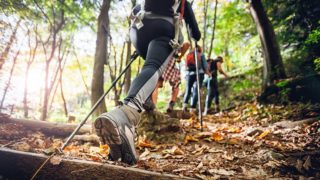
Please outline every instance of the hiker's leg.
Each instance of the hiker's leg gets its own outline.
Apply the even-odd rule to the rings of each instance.
[[[140,111],[144,110],[143,109],[143,104],[151,94],[155,88],[159,78],[164,70],[166,66],[173,54],[173,50],[169,44],[169,38],[162,37],[151,41],[148,47],[148,51],[146,57],[145,63],[139,75],[135,79],[132,83],[127,96],[124,100],[124,103]]]
[[[218,82],[216,78],[213,83],[214,96],[215,100],[215,111],[220,111],[219,102],[219,95],[218,86]]]
[[[138,123],[140,119],[140,113],[142,110],[142,104],[149,98],[154,89],[162,71],[173,53],[169,41],[174,37],[174,26],[164,20],[151,19],[153,20],[144,20],[144,27],[139,30],[135,27],[131,28],[130,37],[132,42],[139,53],[146,61],[144,66],[141,72],[132,83],[127,97],[124,101],[124,104],[110,111],[99,116],[94,123],[96,132],[103,144],[108,144],[110,148],[110,155],[112,160],[120,160],[129,164],[135,164],[138,158],[136,152],[134,143],[135,135],[135,127]]]
[[[206,100],[205,107],[208,111],[211,106],[212,102],[212,101],[215,96],[214,89],[212,86],[213,86],[213,79],[210,79],[208,83],[209,83],[207,90]]]
[[[179,94],[179,87],[173,87],[172,90],[171,96],[171,100],[172,102],[176,102],[178,94]]]
[[[189,100],[192,93],[192,88],[194,83],[196,79],[196,75],[192,74],[192,75],[187,74],[189,75],[186,75],[186,88],[183,101],[185,107],[187,105]]]

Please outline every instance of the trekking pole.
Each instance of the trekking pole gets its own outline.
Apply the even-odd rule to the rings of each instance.
[[[75,135],[86,122],[98,106],[104,99],[105,97],[116,84],[118,81],[131,65],[134,61],[139,55],[136,50],[131,56],[129,62],[125,68],[119,75],[112,83],[108,90],[101,96],[93,106],[90,111],[84,119],[80,122],[76,128],[68,138],[64,144],[63,144],[59,150],[61,153],[64,149],[70,142]],[[33,176],[32,176],[31,180],[35,178],[36,176],[44,166],[56,153],[55,151],[52,155],[47,158],[37,170]]]
[[[72,133],[68,138],[64,144],[62,145],[61,150],[63,150],[69,143],[82,126],[84,125],[87,120],[95,110],[98,106],[104,99],[105,97],[116,84],[118,81],[131,65],[134,61],[139,55],[138,54],[136,50],[132,56],[131,54],[130,61],[125,68],[119,75],[112,83],[108,90],[100,97],[91,109],[87,116],[82,121]]]
[[[203,131],[203,120],[202,116],[201,101],[200,84],[199,70],[198,67],[199,67],[198,60],[197,43],[197,41],[195,41],[195,49],[194,53],[196,68],[196,72],[197,86],[198,102],[198,114],[200,122],[201,131]]]

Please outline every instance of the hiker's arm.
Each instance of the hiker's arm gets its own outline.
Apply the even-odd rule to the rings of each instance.
[[[201,34],[193,11],[191,5],[188,1],[185,1],[185,5],[184,16],[185,21],[187,25],[187,28],[189,28],[190,34],[194,40],[199,41],[201,37]],[[179,9],[181,8],[180,6]]]
[[[211,74],[209,70],[209,66],[206,60],[204,55],[202,53],[201,58],[201,63],[203,66],[205,72],[210,78],[211,76]]]
[[[217,62],[217,70],[218,70],[220,74],[223,74],[227,79],[228,75],[223,71],[221,64],[223,64],[221,62]]]

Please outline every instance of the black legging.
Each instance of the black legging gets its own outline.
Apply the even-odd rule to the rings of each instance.
[[[208,108],[209,109],[212,103],[213,98],[215,98],[215,104],[218,105],[219,105],[219,97],[218,86],[218,82],[217,77],[212,77],[212,79],[211,79],[206,83],[208,83],[207,85],[207,89],[206,104],[206,108]]]
[[[158,80],[165,68],[173,54],[173,49],[169,44],[170,40],[174,38],[174,26],[168,22],[164,20],[160,19],[144,19],[143,22],[144,26],[138,30],[135,26],[130,29],[130,37],[133,44],[140,55],[145,59],[145,63],[141,71],[132,83],[127,96],[124,100],[125,103],[140,111],[143,110],[143,105],[155,89]]]

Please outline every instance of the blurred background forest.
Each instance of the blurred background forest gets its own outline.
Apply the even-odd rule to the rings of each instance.
[[[38,0],[1,0],[0,8],[0,111],[19,118],[48,120],[53,121],[66,122],[73,119],[80,120],[88,113],[92,103],[96,101],[111,84],[129,60],[131,54],[134,50],[128,38],[128,33],[130,22],[128,17],[132,7],[140,1],[133,0],[54,0],[50,1]],[[192,2],[203,38],[199,43],[203,48],[206,57],[224,56],[223,68],[231,77],[227,79],[220,79],[222,109],[226,109],[244,101],[251,101],[259,96],[263,100],[270,101],[264,98],[273,92],[275,86],[281,98],[276,98],[278,103],[287,103],[294,96],[296,100],[306,102],[319,101],[319,85],[312,84],[310,92],[304,89],[304,95],[299,94],[299,90],[292,90],[290,84],[295,83],[301,88],[301,83],[292,79],[296,79],[306,82],[319,82],[320,62],[320,0],[312,0],[199,0]],[[143,66],[143,59],[138,59],[132,64],[131,68],[107,97],[105,101],[106,106],[102,105],[96,114],[112,108],[123,98],[128,90],[130,83]],[[274,44],[280,51],[279,62],[275,64],[265,60],[263,42],[258,33],[266,23],[259,24],[253,16],[254,12],[259,13],[265,13],[270,21],[268,28],[274,30],[275,38]],[[170,88],[167,83],[159,94],[158,109],[163,110],[169,101]],[[263,4],[263,9],[255,9],[254,4]],[[184,66],[183,60],[179,65],[183,74]],[[183,94],[184,82],[179,93]],[[185,42],[189,39],[185,31]],[[276,73],[269,69],[271,65]],[[278,66],[283,64],[283,69]]]

